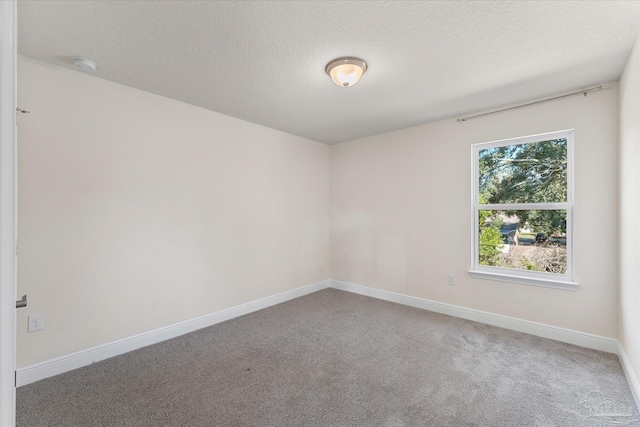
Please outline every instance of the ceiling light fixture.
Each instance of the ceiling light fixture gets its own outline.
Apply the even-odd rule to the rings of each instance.
[[[97,64],[93,61],[87,58],[81,57],[73,57],[73,65],[77,68],[83,71],[88,72],[95,72],[97,68]]]
[[[361,59],[353,57],[342,57],[333,60],[328,63],[325,69],[326,73],[330,76],[333,82],[338,86],[347,88],[356,84],[367,69],[367,63]]]

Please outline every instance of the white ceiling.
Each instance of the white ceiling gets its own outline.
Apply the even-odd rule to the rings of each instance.
[[[225,1],[20,1],[18,8],[18,45],[20,54],[70,68],[72,56],[87,56],[98,63],[96,76],[324,143],[336,143],[569,91],[618,79],[638,34],[640,2],[607,1],[482,1]],[[358,85],[346,89],[335,86],[324,72],[325,64],[334,58],[348,55],[362,57],[370,67]]]

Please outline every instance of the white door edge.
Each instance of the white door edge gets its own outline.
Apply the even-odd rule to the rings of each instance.
[[[2,0],[0,4],[0,178],[0,426],[15,426],[15,402],[16,320],[16,312],[15,303],[16,299],[17,261],[16,250],[17,226],[17,137],[16,118],[17,96],[17,0]]]

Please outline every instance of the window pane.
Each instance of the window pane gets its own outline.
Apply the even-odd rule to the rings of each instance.
[[[536,271],[563,274],[567,272],[567,257],[566,210],[528,210],[502,211],[480,210],[478,218],[479,224],[479,264],[512,269]]]
[[[478,159],[479,173],[479,204],[567,202],[567,138],[552,140],[490,148],[480,150]]]

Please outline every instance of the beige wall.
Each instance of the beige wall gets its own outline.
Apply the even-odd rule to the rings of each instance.
[[[636,42],[620,81],[620,167],[619,171],[620,205],[619,213],[620,217],[620,272],[619,283],[620,303],[619,338],[636,374],[640,376],[640,226],[640,119],[640,42]]]
[[[609,337],[617,337],[617,228],[618,100],[617,83],[611,83],[605,90],[585,96],[574,97],[459,123],[452,119],[331,146],[331,192],[332,208],[331,257],[332,279],[529,320]],[[566,129],[575,128],[575,247],[576,278],[580,286],[576,292],[470,278],[468,272],[471,262],[471,144]],[[457,286],[449,286],[446,279],[449,272],[457,276]]]
[[[76,72],[19,57],[19,105],[32,113],[19,118],[19,254],[18,293],[28,293],[29,307],[18,312],[18,367],[181,321],[329,278],[329,150],[328,146]],[[27,334],[27,314],[44,313],[45,331]]]

